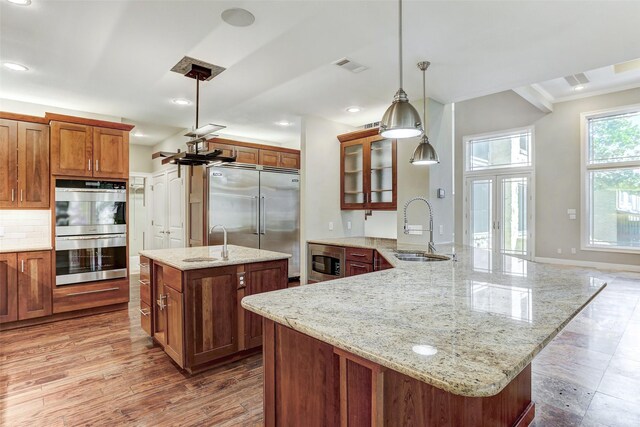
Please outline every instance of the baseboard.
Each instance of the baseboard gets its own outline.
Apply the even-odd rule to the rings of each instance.
[[[551,264],[593,268],[603,270],[629,271],[634,272],[640,272],[640,265],[617,264],[613,263],[596,262],[580,260],[574,260],[557,258],[535,257],[535,262]]]

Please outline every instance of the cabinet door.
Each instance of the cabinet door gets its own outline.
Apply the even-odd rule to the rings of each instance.
[[[92,153],[93,149],[92,140],[92,127],[83,125],[58,122],[51,122],[51,173],[54,175],[65,175],[83,177],[92,177]]]
[[[280,167],[294,169],[300,169],[300,153],[293,153],[279,152],[279,159],[278,166]]]
[[[17,207],[17,122],[15,121],[0,119],[0,208]]]
[[[12,322],[18,320],[18,293],[16,268],[17,262],[17,255],[14,253],[8,253],[4,254],[0,254],[0,323]]]
[[[259,152],[259,165],[278,167],[279,165],[279,152],[271,150],[265,150],[261,149]]]
[[[92,176],[102,178],[120,178],[127,179],[129,174],[129,133],[126,131],[102,128],[94,128],[93,135],[94,172]]]
[[[48,125],[20,122],[18,126],[18,181],[19,197],[18,195],[19,206],[25,208],[49,208],[49,129]]]
[[[368,202],[367,209],[378,210],[391,210],[396,209],[397,204],[396,189],[397,185],[396,158],[396,144],[395,140],[380,138],[382,137],[372,137],[369,142],[368,146],[369,150],[369,193],[366,198]]]
[[[235,147],[236,161],[237,163],[254,164],[258,164],[259,160],[259,149],[237,146]]]
[[[166,324],[165,343],[164,350],[180,367],[184,367],[183,334],[183,294],[165,285],[164,289],[166,297]]]
[[[222,151],[221,156],[227,157],[231,157],[234,155],[235,151],[235,146],[227,144],[216,143],[214,142],[209,142],[209,150],[212,150],[217,149]]]
[[[346,261],[346,277],[354,276],[371,272],[373,271],[373,264],[364,263],[351,261]]]
[[[51,255],[49,251],[43,251],[39,252],[30,252],[18,253],[18,318],[21,320],[51,315],[52,311],[51,262]]]
[[[341,210],[359,210],[364,209],[368,202],[367,198],[369,194],[369,182],[370,174],[367,172],[369,167],[368,144],[368,139],[362,139],[341,143]]]
[[[287,288],[288,281],[288,261],[280,261],[249,264],[245,265],[245,296]],[[247,310],[242,309],[244,316],[244,325],[245,343],[244,347],[247,349],[262,345],[262,317]]]
[[[202,364],[233,353],[238,350],[237,303],[237,270],[236,266],[230,266],[191,272],[187,273],[185,297],[186,305],[185,319],[186,323],[186,365],[190,367]]]

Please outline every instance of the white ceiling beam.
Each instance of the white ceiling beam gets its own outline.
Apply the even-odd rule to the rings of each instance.
[[[524,99],[540,110],[545,113],[553,112],[553,97],[537,84],[534,84],[512,89]]]

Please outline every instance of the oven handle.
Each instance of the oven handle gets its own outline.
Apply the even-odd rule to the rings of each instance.
[[[90,249],[116,247],[126,247],[126,234],[117,234],[112,235],[80,236],[60,237],[56,238],[56,251],[64,250]]]
[[[80,188],[68,188],[56,187],[56,192],[77,192],[100,193],[126,193],[126,189],[102,189]]]
[[[88,240],[107,239],[126,238],[126,234],[108,234],[106,235],[95,235],[79,236],[57,237],[56,240]]]

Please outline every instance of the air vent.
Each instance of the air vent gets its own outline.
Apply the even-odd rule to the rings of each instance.
[[[379,120],[378,122],[374,122],[366,124],[362,127],[365,129],[369,129],[379,127],[380,123]]]
[[[195,70],[206,69],[210,70],[210,75],[208,71],[205,77],[202,77],[202,74],[194,73],[198,74],[198,79],[202,81],[207,81],[212,79],[224,71],[226,68],[205,62],[200,60],[185,56],[170,70],[191,78],[196,78],[193,74]]]
[[[369,68],[368,67],[353,61],[347,58],[342,58],[332,63],[346,70],[350,71],[354,73],[359,73]]]
[[[565,79],[570,86],[574,87],[579,85],[583,85],[590,82],[589,81],[589,80],[584,73],[579,73],[574,75],[566,76]]]

